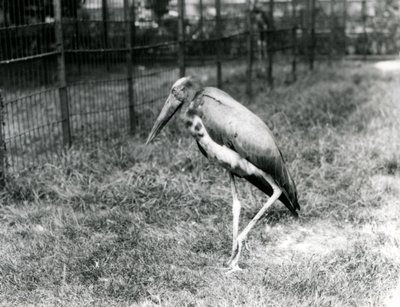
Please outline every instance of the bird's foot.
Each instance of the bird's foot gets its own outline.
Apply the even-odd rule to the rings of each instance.
[[[242,244],[243,240],[237,240],[236,243],[237,244],[233,247],[231,256],[227,263],[227,266],[231,268],[238,267],[238,265],[237,264],[240,257],[241,252],[243,243]]]
[[[232,267],[231,266],[233,262],[237,256],[239,252],[239,248],[240,250],[238,243],[237,243],[235,247],[235,248],[232,249],[232,253],[230,258],[229,259],[226,264],[228,267]]]
[[[243,269],[239,267],[239,265],[237,264],[233,266],[230,266],[225,273],[227,275],[229,275],[233,273],[242,271]]]
[[[234,258],[233,254],[234,256],[233,252],[231,256],[229,259],[226,263],[226,266],[229,267],[230,267],[232,262]]]
[[[244,240],[244,245],[245,249],[249,252],[251,251],[250,246],[247,239]]]

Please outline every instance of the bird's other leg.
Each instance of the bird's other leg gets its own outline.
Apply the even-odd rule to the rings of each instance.
[[[236,186],[235,181],[233,174],[229,172],[231,186],[232,200],[233,198],[232,211],[233,220],[232,227],[232,253],[228,263],[229,266],[234,257],[235,252],[237,245],[237,241],[239,222],[240,213],[241,209],[241,205],[239,200]]]
[[[259,219],[263,216],[268,208],[279,198],[282,193],[282,191],[279,186],[277,186],[272,178],[268,174],[263,174],[263,176],[271,186],[273,190],[273,193],[270,198],[253,218],[242,232],[238,235],[237,240],[236,249],[232,260],[230,264],[231,271],[239,270],[238,263],[240,256],[243,243],[247,236],[249,232],[254,226]]]

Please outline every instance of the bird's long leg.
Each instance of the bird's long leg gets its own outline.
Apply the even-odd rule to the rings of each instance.
[[[238,198],[238,195],[234,177],[232,173],[230,171],[229,173],[231,185],[231,191],[233,200],[232,209],[232,213],[233,219],[232,228],[233,232],[232,237],[232,253],[230,258],[228,262],[228,266],[231,263],[234,257],[236,248],[237,248],[237,238],[238,234],[239,220],[241,208],[241,204]]]
[[[233,259],[230,265],[231,271],[235,271],[239,269],[238,265],[238,261],[240,257],[243,242],[246,238],[249,232],[254,226],[259,219],[263,216],[267,209],[279,198],[282,193],[282,191],[279,186],[277,186],[272,178],[268,174],[263,174],[263,176],[271,186],[273,190],[273,193],[270,198],[253,218],[242,232],[238,235],[237,240],[236,249],[234,253]]]

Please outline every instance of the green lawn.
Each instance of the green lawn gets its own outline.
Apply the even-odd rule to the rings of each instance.
[[[281,203],[277,203],[249,234],[250,252],[245,251],[241,260],[242,272],[226,275],[222,269],[231,251],[231,196],[228,176],[221,168],[202,157],[193,141],[177,122],[173,124],[152,145],[145,147],[141,138],[129,138],[113,146],[106,144],[95,149],[84,151],[73,149],[40,168],[11,178],[5,191],[0,194],[0,305],[69,306],[95,305],[110,306],[321,306],[384,306],[395,289],[400,272],[400,103],[400,74],[380,73],[371,63],[336,63],[332,69],[320,63],[314,73],[300,75],[298,82],[269,91],[264,79],[255,79],[252,86],[256,94],[250,103],[245,95],[245,76],[231,78],[224,88],[262,117],[272,129],[284,154],[298,187],[301,208],[299,220],[293,219]],[[243,208],[241,227],[245,225],[266,201],[266,197],[243,181],[238,181]]]

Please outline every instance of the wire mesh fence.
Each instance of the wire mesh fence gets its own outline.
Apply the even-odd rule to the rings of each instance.
[[[234,0],[55,0],[0,0],[0,57],[1,119],[4,124],[0,132],[0,173],[4,174],[5,165],[12,171],[38,165],[62,149],[73,144],[88,146],[107,139],[114,139],[129,133],[146,134],[171,84],[186,71],[202,71],[208,78],[209,83],[221,87],[224,81],[237,74],[246,74],[247,90],[251,95],[251,81],[256,70],[260,71],[271,86],[278,80],[274,68],[284,67],[284,81],[295,80],[299,63],[307,61],[312,69],[315,55],[337,56],[347,54],[394,53],[399,51],[396,26],[378,17],[385,14],[384,7],[371,0],[270,0],[266,1]]]

